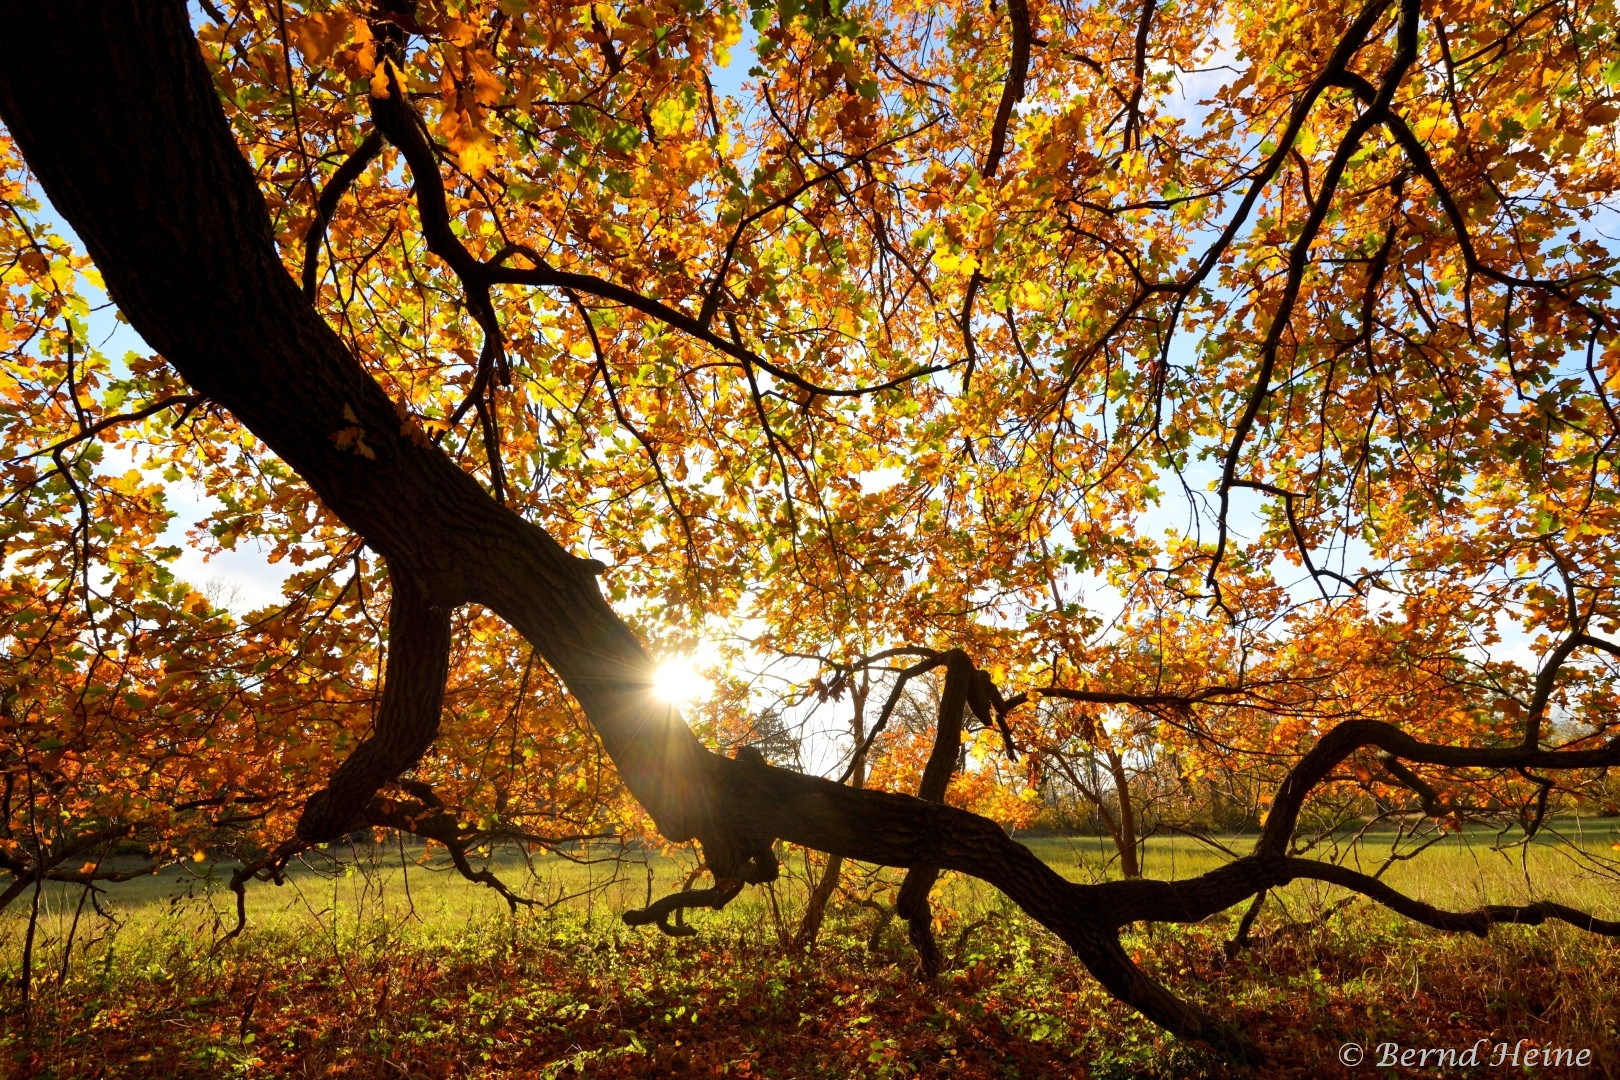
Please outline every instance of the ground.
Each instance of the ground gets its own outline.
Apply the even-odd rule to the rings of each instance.
[[[783,947],[804,893],[801,857],[772,894],[756,889],[725,912],[696,914],[697,936],[677,939],[622,925],[615,913],[645,901],[650,868],[656,895],[680,876],[680,861],[633,850],[619,866],[540,859],[530,880],[512,853],[496,858],[509,877],[556,904],[511,915],[493,894],[435,869],[443,857],[389,848],[333,848],[336,864],[299,867],[284,887],[256,886],[244,935],[218,946],[231,908],[217,884],[229,867],[206,861],[118,887],[103,905],[121,922],[104,921],[72,891],[42,892],[28,1024],[15,1006],[27,902],[18,902],[0,924],[0,945],[10,966],[0,1063],[20,1075],[51,1077],[345,1076],[354,1077],[1101,1077],[1242,1075],[1199,1048],[1177,1042],[1112,1001],[1058,943],[983,885],[954,879],[936,893],[950,972],[932,986],[916,983],[900,927],[875,935],[876,909],[836,904],[821,943],[809,956]],[[1465,1048],[1479,1041],[1592,1050],[1588,1069],[1529,1071],[1539,1075],[1620,1076],[1620,948],[1566,927],[1498,927],[1487,941],[1426,930],[1359,901],[1322,920],[1340,893],[1300,883],[1267,908],[1256,947],[1229,960],[1223,948],[1242,909],[1198,927],[1142,926],[1126,943],[1154,975],[1248,1030],[1271,1057],[1261,1076],[1443,1076],[1444,1069],[1378,1068],[1376,1047]],[[1527,873],[1537,891],[1614,916],[1615,888],[1548,844],[1497,854],[1487,834],[1456,835],[1386,875],[1395,886],[1452,906],[1523,898]],[[1081,880],[1105,871],[1096,838],[1029,840],[1047,862]],[[1145,869],[1154,876],[1186,876],[1212,865],[1216,857],[1187,838],[1151,844]],[[1620,824],[1610,819],[1580,826],[1579,839],[1594,850],[1620,840]],[[1359,1044],[1367,1058],[1354,1069],[1340,1064],[1344,1044]],[[1363,864],[1388,848],[1383,833],[1363,845]],[[75,942],[65,974],[60,959],[70,929]]]

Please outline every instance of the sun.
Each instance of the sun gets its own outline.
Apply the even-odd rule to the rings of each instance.
[[[671,658],[660,663],[654,671],[652,686],[652,696],[671,705],[684,706],[700,700],[711,691],[711,683],[699,672],[697,658],[690,656]]]

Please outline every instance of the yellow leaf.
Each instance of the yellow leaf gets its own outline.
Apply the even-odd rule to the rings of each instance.
[[[472,78],[475,100],[481,105],[493,105],[500,101],[504,92],[504,88],[500,81],[488,70],[481,66],[472,66]]]
[[[465,123],[458,127],[450,140],[450,145],[464,171],[474,178],[480,178],[496,158],[493,142],[488,132],[470,123]]]
[[[393,69],[392,61],[385,58],[381,65],[377,65],[370,80],[370,97],[377,99],[387,99],[390,93],[389,86],[389,74]]]

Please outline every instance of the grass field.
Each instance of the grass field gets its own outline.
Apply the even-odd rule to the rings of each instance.
[[[336,848],[291,870],[285,885],[250,888],[247,932],[216,948],[235,917],[227,864],[194,863],[108,888],[99,915],[77,889],[41,890],[28,1021],[16,1007],[27,899],[0,918],[9,995],[0,1066],[32,1076],[535,1076],[1018,1077],[1223,1075],[1231,1068],[1165,1035],[1111,1001],[1062,946],[986,886],[951,876],[934,893],[950,972],[932,986],[915,982],[902,927],[855,903],[835,903],[821,942],[810,956],[783,948],[806,897],[806,863],[794,853],[774,889],[752,888],[723,912],[695,914],[696,937],[676,939],[622,925],[618,912],[681,884],[690,861],[632,849],[592,863],[500,853],[490,863],[515,889],[548,905],[511,914],[495,893],[447,871],[443,854],[388,848]],[[1620,1076],[1620,948],[1567,927],[1497,927],[1488,941],[1430,931],[1361,901],[1335,910],[1340,890],[1297,882],[1267,901],[1257,946],[1229,961],[1222,948],[1242,909],[1194,927],[1144,926],[1126,939],[1142,965],[1182,994],[1245,1027],[1272,1056],[1262,1075],[1443,1075],[1437,1070],[1344,1069],[1337,1056],[1342,1043],[1465,1048],[1478,1040],[1591,1049],[1593,1065],[1568,1075]],[[1620,918],[1617,883],[1583,864],[1578,851],[1613,854],[1620,821],[1559,822],[1577,848],[1542,842],[1497,853],[1488,833],[1455,834],[1384,874],[1395,888],[1448,908],[1546,897]],[[1042,837],[1025,841],[1056,870],[1079,882],[1114,875],[1097,837]],[[1226,856],[1189,837],[1150,840],[1144,866],[1149,877],[1188,877],[1219,864]],[[893,874],[859,867],[848,878],[863,894],[892,902]],[[1391,833],[1373,833],[1348,854],[1373,871],[1390,848]],[[1221,840],[1241,852],[1248,838]]]

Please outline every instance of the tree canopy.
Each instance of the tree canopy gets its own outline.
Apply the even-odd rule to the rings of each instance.
[[[134,871],[102,864],[113,843],[139,842],[156,861],[224,848],[244,858],[238,889],[307,847],[364,826],[404,829],[466,853],[500,839],[546,847],[633,828],[700,845],[714,883],[629,916],[650,923],[774,877],[776,840],[910,870],[898,904],[928,965],[928,890],[940,868],[987,879],[1072,946],[1109,990],[1173,1032],[1250,1053],[1246,1039],[1141,974],[1117,941],[1125,923],[1198,920],[1302,876],[1338,884],[1442,930],[1559,919],[1612,936],[1620,924],[1549,902],[1445,912],[1308,851],[1300,817],[1323,798],[1542,828],[1551,804],[1614,806],[1620,613],[1616,193],[1620,186],[1620,26],[1613,3],[1385,0],[1349,5],[1011,0],[981,4],[314,0],[6,5],[0,55],[0,437],[2,906],[46,880],[87,882]],[[1238,776],[1265,818],[1254,853],[1189,882],[1068,883],[1006,836],[1044,784],[1086,752],[1123,766],[1143,744],[1174,759],[1177,784]],[[176,579],[166,530],[177,484],[214,500],[189,541],[214,551],[256,541],[292,568],[281,604],[243,612]],[[829,779],[769,763],[760,748],[788,711],[848,714],[858,717]],[[655,662],[704,639],[725,662],[691,724],[648,693]],[[102,290],[154,354],[107,355],[92,333]],[[937,725],[911,737],[886,730],[911,685],[938,678]],[[767,711],[758,671],[775,663],[787,688]]]

